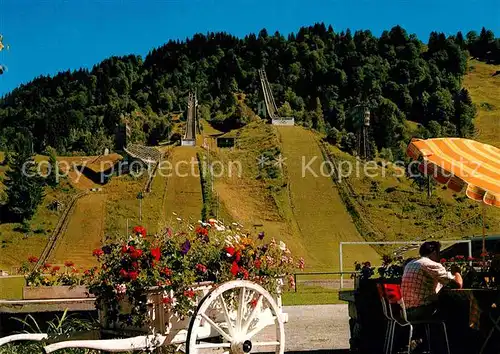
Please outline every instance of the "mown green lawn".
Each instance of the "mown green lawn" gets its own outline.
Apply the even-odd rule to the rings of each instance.
[[[23,299],[22,289],[25,284],[25,280],[24,277],[0,277],[0,299]]]
[[[306,305],[333,304],[346,304],[346,302],[339,300],[339,289],[329,289],[321,287],[315,286],[301,286],[297,292],[290,291],[283,294],[282,297],[283,305],[289,306]]]

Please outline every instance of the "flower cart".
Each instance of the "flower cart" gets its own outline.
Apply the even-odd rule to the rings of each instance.
[[[280,305],[280,296],[273,296],[261,286],[248,280],[232,280],[217,286],[212,283],[200,283],[193,287],[197,308],[193,315],[188,317],[180,317],[173,312],[171,307],[164,304],[165,293],[156,289],[148,291],[148,314],[153,323],[147,328],[139,328],[145,332],[152,330],[151,334],[146,334],[125,339],[114,339],[67,341],[51,344],[44,347],[45,353],[51,353],[61,349],[70,348],[80,348],[95,349],[113,352],[136,350],[153,350],[159,347],[169,345],[176,345],[187,353],[201,353],[207,349],[233,353],[245,353],[262,351],[269,352],[284,353],[285,343],[284,324],[287,320],[287,316],[282,311]],[[101,316],[105,317],[105,312],[101,311]],[[117,325],[116,329],[124,330]],[[131,331],[137,328],[126,328]]]
[[[256,239],[238,230],[222,227],[209,229],[201,226],[195,227],[187,225],[189,231],[168,229],[160,235],[148,236],[142,227],[136,227],[132,236],[127,240],[110,240],[101,248],[93,251],[101,265],[85,272],[89,291],[95,297],[100,323],[99,339],[83,340],[66,340],[61,342],[45,341],[44,352],[50,353],[67,348],[81,348],[103,350],[109,352],[134,351],[151,351],[162,346],[175,345],[176,349],[191,353],[216,352],[229,353],[269,352],[284,353],[285,347],[284,323],[288,321],[287,314],[282,312],[281,293],[293,279],[294,269],[303,267],[303,260],[294,260],[284,242],[263,242],[264,234],[260,233]]]

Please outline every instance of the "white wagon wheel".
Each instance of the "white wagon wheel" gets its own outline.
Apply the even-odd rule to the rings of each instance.
[[[283,354],[285,350],[285,338],[284,325],[280,311],[273,297],[261,286],[253,282],[242,280],[235,280],[223,284],[215,288],[200,301],[196,312],[191,319],[186,342],[186,354],[220,353],[229,354],[244,354],[252,352],[273,352],[277,354]]]

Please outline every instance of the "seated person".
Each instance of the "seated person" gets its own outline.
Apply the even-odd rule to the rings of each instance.
[[[496,286],[500,286],[500,242],[497,242],[495,246],[493,257],[490,267],[490,275],[493,279],[493,281]]]
[[[438,293],[444,285],[450,285],[461,288],[464,284],[458,267],[453,267],[452,272],[448,272],[443,265],[439,263],[441,244],[436,241],[422,243],[419,252],[421,257],[410,262],[405,267],[401,287],[402,295],[407,312],[408,320],[412,321],[432,319],[436,314],[437,309]]]

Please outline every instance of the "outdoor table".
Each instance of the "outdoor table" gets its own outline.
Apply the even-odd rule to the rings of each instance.
[[[498,303],[500,308],[500,291],[495,289],[445,289],[440,292],[439,299],[439,304],[440,310],[445,316],[447,325],[450,329],[450,341],[453,353],[479,354],[488,337],[488,342],[484,349],[483,354],[489,353],[496,354],[500,353],[500,343],[496,335],[489,336],[491,329],[495,327],[495,322],[500,314],[495,314],[495,308],[491,306]]]

